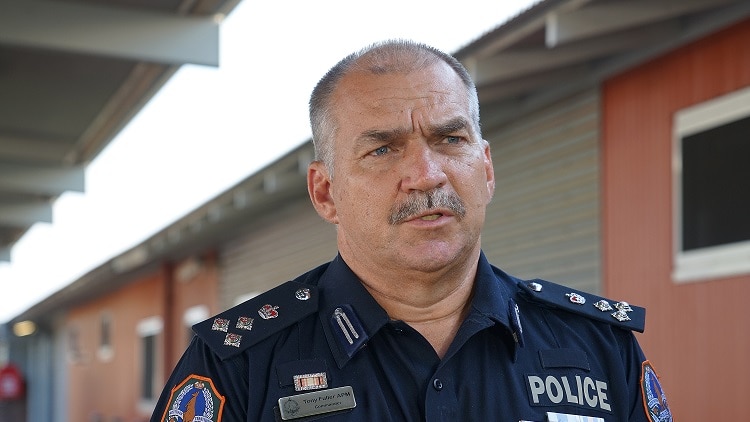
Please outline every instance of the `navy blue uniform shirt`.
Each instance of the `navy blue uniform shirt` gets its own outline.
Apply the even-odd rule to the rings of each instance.
[[[516,279],[489,264],[482,254],[479,262],[470,311],[445,356],[441,360],[426,339],[404,322],[392,320],[366,290],[340,256],[311,272],[195,326],[196,335],[169,379],[150,421],[273,421],[278,420],[369,421],[671,421],[671,414],[655,373],[640,348],[630,329],[642,330],[644,310],[621,302],[613,302],[541,280],[527,281]],[[573,415],[590,417],[575,420]]]

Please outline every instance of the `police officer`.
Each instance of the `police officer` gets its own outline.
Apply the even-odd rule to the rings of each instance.
[[[336,226],[339,253],[333,261],[195,326],[196,335],[168,381],[152,417],[152,421],[272,421],[277,420],[372,421],[671,421],[672,417],[656,374],[631,332],[643,330],[644,309],[599,297],[540,280],[518,280],[490,264],[481,251],[480,234],[495,185],[489,143],[481,138],[476,88],[466,70],[451,56],[426,45],[398,40],[379,43],[343,59],[322,78],[312,93],[309,110],[317,159],[308,168],[308,190],[313,205],[321,217]]]

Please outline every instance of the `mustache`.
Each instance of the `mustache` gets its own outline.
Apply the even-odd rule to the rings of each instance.
[[[459,220],[465,216],[466,210],[464,203],[456,193],[438,189],[434,189],[426,192],[412,192],[403,203],[397,204],[392,207],[389,222],[392,226],[436,208],[441,208],[450,210]]]

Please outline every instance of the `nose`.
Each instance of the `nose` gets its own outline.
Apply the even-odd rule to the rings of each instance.
[[[405,155],[401,167],[401,190],[407,193],[414,191],[421,191],[425,192],[437,188],[441,187],[447,183],[447,176],[444,171],[444,164],[443,159],[438,152],[434,151],[426,142],[419,142],[409,145],[406,149]]]

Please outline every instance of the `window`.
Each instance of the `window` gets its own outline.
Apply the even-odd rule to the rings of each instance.
[[[100,360],[106,362],[111,360],[114,354],[114,350],[112,346],[112,319],[110,313],[103,313],[100,318],[100,332],[99,347],[97,351],[97,355]]]
[[[260,291],[254,291],[249,293],[243,294],[237,297],[236,298],[234,302],[235,305],[238,305],[257,296],[263,292]]]
[[[148,400],[155,396],[153,375],[155,374],[156,354],[156,334],[149,334],[151,335],[146,335],[141,338],[141,356],[143,357],[142,362],[143,362],[141,375],[141,399]]]
[[[674,119],[675,158],[675,261],[673,277],[677,282],[700,280],[750,273],[750,87],[677,112]]]
[[[145,413],[151,412],[154,408],[160,392],[161,382],[159,375],[161,371],[159,363],[160,361],[159,338],[163,328],[163,323],[160,317],[151,317],[140,321],[137,327],[137,332],[139,340],[139,374],[140,380],[139,409]]]

